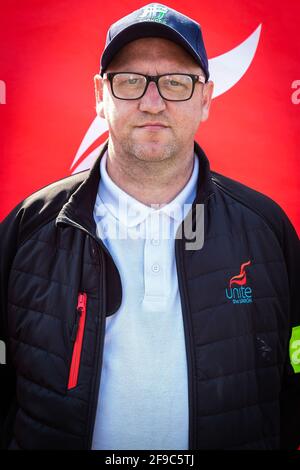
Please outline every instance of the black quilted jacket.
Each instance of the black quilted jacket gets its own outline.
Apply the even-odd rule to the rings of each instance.
[[[192,211],[195,228],[195,203],[204,203],[204,247],[196,250],[185,250],[185,239],[175,240],[176,263],[183,316],[188,364],[189,402],[189,449],[262,449],[295,448],[300,444],[300,374],[295,374],[289,358],[289,344],[292,328],[300,324],[299,293],[300,280],[299,269],[300,263],[299,240],[288,218],[277,204],[267,197],[239,183],[211,171],[206,156],[196,143],[200,166],[197,196]],[[19,204],[1,224],[1,262],[0,266],[1,310],[1,338],[6,344],[6,365],[1,365],[1,430],[3,447],[13,449],[90,449],[98,397],[105,329],[105,316],[115,314],[121,303],[122,293],[119,273],[103,243],[97,239],[93,211],[99,180],[99,159],[107,148],[105,143],[93,168],[61,180],[38,191]]]

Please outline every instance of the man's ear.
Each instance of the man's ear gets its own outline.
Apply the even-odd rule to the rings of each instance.
[[[103,99],[103,81],[102,77],[98,74],[97,73],[94,77],[95,94],[96,104],[96,112],[99,117],[104,118],[105,118],[104,114]]]
[[[205,83],[203,90],[202,99],[202,114],[201,121],[204,121],[208,119],[209,113],[212,97],[214,87],[214,83],[213,82],[209,80],[209,81]]]

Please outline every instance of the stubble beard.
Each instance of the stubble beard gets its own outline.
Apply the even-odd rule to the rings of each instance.
[[[178,152],[178,145],[176,141],[171,142],[164,144],[159,145],[159,144],[154,142],[145,144],[132,141],[130,138],[124,141],[123,149],[130,159],[133,159],[144,163],[148,162],[150,164],[154,162],[160,162],[165,161],[171,165],[174,161]]]

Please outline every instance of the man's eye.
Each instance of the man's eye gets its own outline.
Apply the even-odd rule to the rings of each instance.
[[[128,84],[132,85],[137,84],[138,80],[137,78],[130,78],[132,79],[128,79],[127,82]]]
[[[184,84],[180,82],[175,80],[170,80],[167,82],[167,86],[168,85],[172,87],[182,87],[183,85]]]

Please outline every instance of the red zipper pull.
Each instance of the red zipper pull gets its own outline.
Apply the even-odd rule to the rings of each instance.
[[[86,293],[79,293],[78,297],[77,310],[80,309],[81,311],[85,309],[86,305],[86,300],[87,296]]]
[[[76,320],[73,329],[71,337],[72,342],[74,342],[73,352],[69,374],[68,389],[74,388],[77,384],[81,357],[83,338],[85,326],[86,315],[87,293],[79,293],[78,298],[76,312]]]
[[[75,343],[76,339],[80,322],[80,318],[82,314],[86,307],[86,294],[80,293],[79,293],[78,297],[78,301],[76,309],[76,317],[75,324],[74,324],[71,336],[71,341]]]

